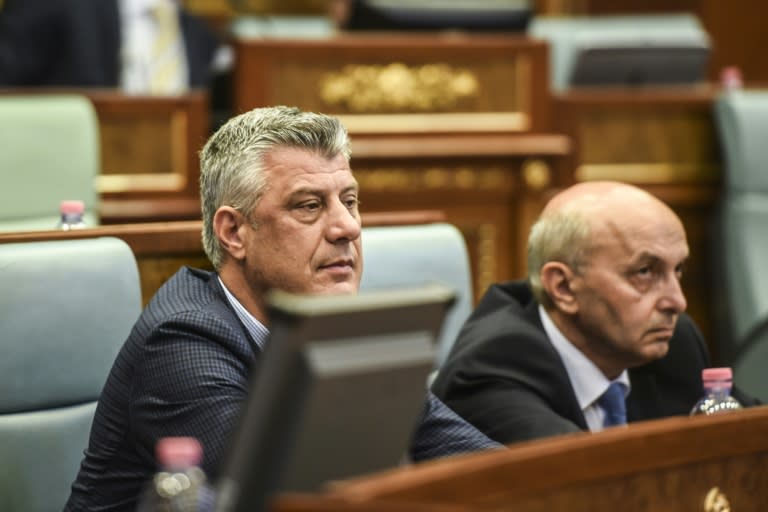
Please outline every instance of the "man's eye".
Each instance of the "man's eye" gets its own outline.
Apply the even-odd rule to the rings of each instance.
[[[314,201],[313,202],[309,202],[300,204],[299,208],[310,212],[314,212],[320,209],[322,205],[321,204],[320,202]]]
[[[644,266],[637,269],[636,273],[638,277],[647,279],[653,275],[653,270],[651,266]]]
[[[360,204],[359,198],[353,197],[345,200],[344,201],[345,204],[348,209],[352,210],[357,208]]]

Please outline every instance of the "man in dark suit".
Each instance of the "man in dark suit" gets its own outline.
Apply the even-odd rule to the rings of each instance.
[[[99,401],[88,446],[66,510],[135,510],[140,491],[157,471],[153,447],[162,436],[191,436],[199,439],[204,449],[203,469],[215,480],[236,419],[249,389],[249,372],[261,355],[269,327],[263,294],[274,287],[295,293],[339,294],[357,292],[363,266],[358,188],[349,166],[349,139],[338,119],[285,107],[257,109],[231,119],[210,138],[201,152],[201,195],[204,249],[217,272],[183,268],[163,285],[141,315],[115,361]],[[429,395],[418,447],[420,452],[442,455],[498,446]]]
[[[120,0],[6,0],[0,14],[0,86],[120,87],[125,40],[121,18]],[[214,55],[219,47],[218,38],[210,29],[204,20],[189,14],[179,7],[179,25],[184,44],[189,87],[206,87],[211,84]]]
[[[456,412],[496,441],[506,443],[585,430],[595,431],[624,422],[687,414],[703,393],[701,371],[710,364],[703,337],[685,312],[686,302],[680,283],[688,248],[683,224],[670,208],[649,194],[630,185],[608,182],[577,184],[554,197],[530,232],[528,251],[529,280],[492,285],[461,331],[451,353],[433,385],[432,391]],[[737,391],[736,397],[749,406],[755,401]],[[605,401],[609,395],[617,397],[613,406]]]

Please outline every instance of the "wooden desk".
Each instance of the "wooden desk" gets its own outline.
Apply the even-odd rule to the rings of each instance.
[[[428,462],[338,484],[329,494],[354,503],[393,500],[409,503],[454,504],[475,511],[549,512],[554,511],[585,512],[630,512],[725,511],[713,503],[728,501],[733,511],[765,511],[768,506],[768,407],[759,407],[727,415],[704,417],[678,417],[640,423],[595,434],[582,433],[519,444],[506,449],[466,455]]]
[[[721,171],[720,149],[713,113],[713,103],[718,87],[703,85],[694,87],[644,88],[635,89],[605,88],[575,90],[554,96],[553,111],[557,113],[552,121],[555,131],[568,136],[574,142],[568,165],[576,182],[605,179],[629,182],[648,190],[671,206],[681,218],[686,228],[691,254],[684,272],[683,289],[688,301],[688,310],[708,340],[713,357],[717,358],[713,321],[718,291],[713,289],[712,230],[720,193]]]
[[[288,494],[277,496],[268,510],[272,512],[468,512],[467,508],[456,505],[394,502],[387,501],[377,502],[353,503],[340,499],[319,494]]]
[[[340,116],[351,134],[414,131],[425,133],[507,131],[545,131],[549,102],[548,48],[545,42],[520,36],[465,34],[345,34],[322,40],[291,40],[283,39],[235,40],[236,64],[233,79],[233,102],[236,113],[256,107],[283,104]]]

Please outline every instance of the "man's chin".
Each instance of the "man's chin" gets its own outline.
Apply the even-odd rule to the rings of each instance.
[[[359,289],[359,283],[350,281],[331,283],[319,287],[312,292],[314,293],[324,295],[345,295],[358,293]]]
[[[665,357],[669,351],[669,339],[659,339],[654,341],[645,347],[642,353],[642,360],[641,364],[646,364]]]

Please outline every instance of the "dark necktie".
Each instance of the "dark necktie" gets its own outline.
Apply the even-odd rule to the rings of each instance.
[[[605,412],[604,427],[626,424],[626,407],[624,393],[624,386],[617,382],[612,382],[608,388],[598,400],[598,403]]]

